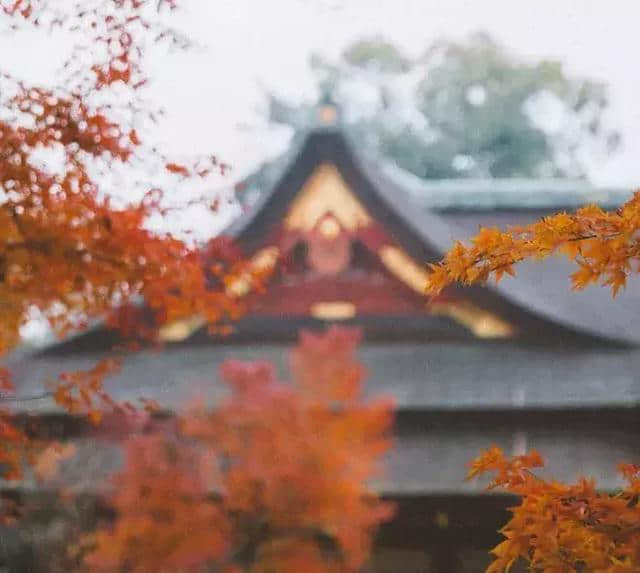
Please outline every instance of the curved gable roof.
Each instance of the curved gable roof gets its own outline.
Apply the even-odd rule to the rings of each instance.
[[[502,296],[538,315],[578,330],[608,339],[634,345],[640,343],[640,323],[634,311],[640,307],[640,277],[631,277],[625,289],[614,299],[608,287],[594,285],[578,292],[571,289],[570,274],[576,270],[574,265],[563,257],[558,256],[542,261],[528,261],[517,265],[515,277],[507,277],[498,284],[490,287]],[[446,224],[449,239],[465,240],[474,235],[480,226],[505,226],[524,223],[546,214],[538,211],[534,213],[513,212],[501,213],[444,214],[440,217]]]
[[[381,185],[369,174],[370,168],[354,153],[341,130],[325,129],[310,132],[300,149],[275,185],[263,192],[257,202],[225,231],[249,251],[255,249],[265,237],[272,225],[284,218],[291,202],[318,165],[328,162],[336,166],[346,183],[374,218],[382,222],[390,233],[410,252],[420,260],[436,260],[440,252],[435,245],[431,245],[419,228],[408,223],[410,205],[404,200],[398,201],[398,189],[389,184]]]
[[[455,240],[466,240],[482,226],[493,225],[492,220],[499,218],[504,223],[518,224],[523,217],[532,219],[541,213],[536,203],[519,210],[510,204],[507,210],[498,206],[466,211],[461,207],[451,212],[439,212],[425,207],[415,188],[404,184],[402,177],[392,175],[385,166],[358,156],[340,129],[324,129],[310,132],[276,184],[262,193],[257,202],[225,231],[250,252],[259,246],[273,224],[285,217],[288,206],[316,167],[327,162],[334,164],[352,191],[369,211],[412,256],[422,263],[438,261]],[[551,322],[558,328],[580,334],[626,344],[640,344],[640,321],[636,321],[629,308],[640,308],[640,282],[631,281],[626,291],[612,302],[608,288],[592,287],[580,293],[571,292],[569,278],[572,268],[568,262],[556,258],[540,263],[524,263],[519,266],[517,276],[486,287],[469,287],[466,291],[488,309],[517,316],[535,331],[546,330]],[[597,193],[589,195],[583,182],[576,187],[576,193],[583,197],[598,197]],[[620,190],[606,196],[608,200],[623,199],[628,192]],[[562,197],[570,196],[570,185],[561,183]],[[441,192],[446,184],[438,184]],[[452,191],[460,185],[452,183]]]

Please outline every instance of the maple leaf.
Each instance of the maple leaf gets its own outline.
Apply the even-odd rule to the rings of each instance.
[[[141,144],[141,142],[137,132],[134,128],[129,133],[129,139],[132,144],[137,146]]]
[[[631,464],[622,465],[620,469],[630,486],[614,494],[599,492],[594,481],[583,479],[569,485],[545,480],[531,473],[531,469],[542,466],[542,459],[539,453],[532,451],[522,456],[505,457],[498,448],[493,447],[483,453],[473,462],[471,476],[487,471],[496,474],[492,487],[502,487],[505,492],[519,496],[520,502],[511,509],[512,517],[500,531],[505,538],[491,552],[495,558],[487,570],[490,573],[505,573],[518,561],[528,564],[532,571],[602,571],[606,573],[637,570],[640,565],[639,539],[640,529],[640,508],[637,502],[640,489],[637,479],[638,467]]]
[[[174,163],[167,163],[165,167],[169,172],[180,175],[185,176],[189,176],[189,169],[185,166],[180,164]]]

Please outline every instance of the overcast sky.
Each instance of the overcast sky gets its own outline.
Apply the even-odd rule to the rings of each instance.
[[[260,125],[256,113],[262,99],[262,86],[277,90],[292,98],[313,97],[313,83],[308,68],[308,57],[313,51],[336,55],[349,43],[362,36],[380,34],[413,54],[418,54],[437,37],[444,35],[458,37],[477,29],[487,30],[508,47],[527,58],[551,57],[563,60],[571,73],[586,74],[606,81],[611,87],[612,106],[610,119],[623,133],[624,147],[616,159],[592,167],[592,177],[597,183],[631,185],[640,183],[640,50],[637,39],[640,20],[640,3],[634,0],[538,0],[531,2],[504,0],[231,0],[189,0],[180,24],[208,48],[203,53],[177,56],[158,77],[157,85],[171,109],[171,132],[176,134],[176,145],[211,147],[230,160],[239,173],[266,154],[278,151],[277,146],[260,129],[242,130],[243,124]]]
[[[614,159],[590,166],[592,179],[599,184],[632,186],[640,183],[640,65],[637,31],[640,15],[640,4],[635,0],[537,0],[533,3],[501,0],[184,0],[184,8],[174,23],[201,44],[201,48],[177,55],[159,55],[151,62],[154,73],[153,97],[169,112],[159,134],[177,152],[202,152],[211,150],[234,166],[234,179],[241,176],[266,157],[282,151],[284,140],[273,136],[261,120],[264,88],[273,89],[293,100],[313,97],[313,82],[307,65],[312,51],[336,56],[347,44],[363,36],[382,35],[412,54],[417,54],[436,38],[445,35],[456,38],[474,30],[485,29],[516,53],[528,58],[552,57],[562,60],[571,73],[590,75],[610,84],[612,104],[610,123],[622,132],[624,147]],[[67,44],[60,38],[44,38],[40,35],[23,34],[10,38],[0,38],[1,64],[24,76],[46,78],[62,62]]]

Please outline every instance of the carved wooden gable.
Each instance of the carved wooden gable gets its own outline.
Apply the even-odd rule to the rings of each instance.
[[[316,166],[292,200],[283,219],[272,232],[266,248],[278,254],[273,276],[265,292],[249,296],[252,315],[279,317],[310,317],[330,321],[366,316],[387,316],[446,315],[466,327],[478,337],[509,337],[514,329],[505,321],[466,300],[457,300],[446,294],[435,300],[428,300],[424,294],[428,278],[427,267],[413,259],[399,244],[385,226],[385,221],[376,220],[349,186],[335,165],[325,162]]]

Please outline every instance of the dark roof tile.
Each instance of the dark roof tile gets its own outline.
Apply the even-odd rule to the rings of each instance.
[[[640,350],[628,348],[583,349],[572,347],[539,347],[501,341],[435,342],[401,342],[393,344],[364,343],[359,354],[368,371],[367,390],[372,395],[384,394],[393,398],[399,409],[451,408],[497,409],[640,405]],[[177,410],[199,393],[211,403],[216,403],[226,395],[226,388],[219,378],[219,365],[227,359],[274,361],[285,376],[288,345],[274,344],[244,346],[204,345],[169,346],[162,352],[147,349],[126,358],[122,372],[107,381],[106,386],[116,400],[136,401],[142,397],[156,400],[168,410]],[[99,359],[100,355],[62,356],[35,353],[8,364],[12,370],[19,395],[27,397],[40,394],[46,388],[44,383],[61,371],[88,368]],[[57,410],[48,398],[15,403],[16,408],[31,411]]]

